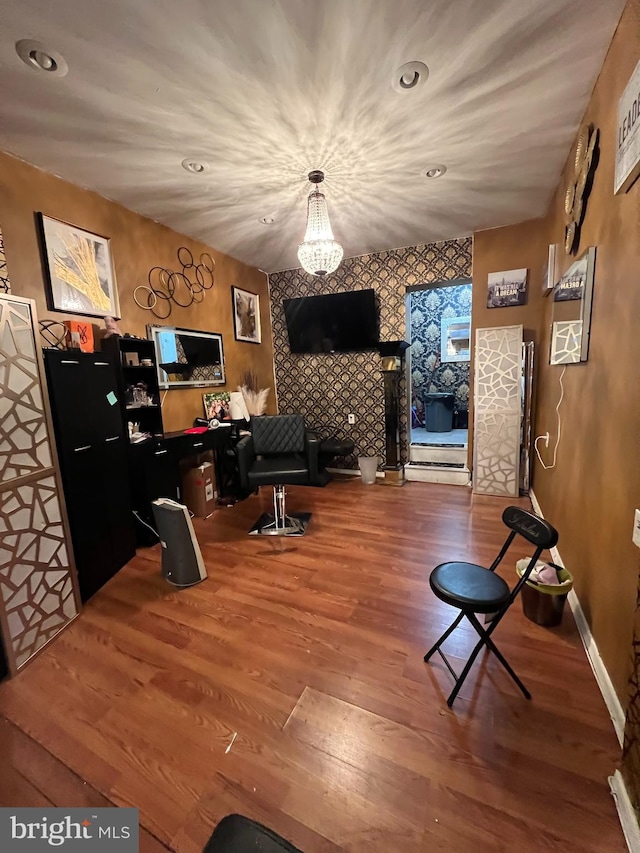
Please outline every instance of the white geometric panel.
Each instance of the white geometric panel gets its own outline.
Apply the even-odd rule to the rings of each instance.
[[[522,352],[523,330],[521,325],[476,330],[475,371],[473,492],[505,496],[519,496],[519,478],[522,377]]]
[[[77,614],[78,608],[63,517],[63,509],[49,441],[50,428],[44,408],[40,369],[34,335],[35,315],[31,302],[0,293],[0,627],[4,652],[11,671],[15,673]]]
[[[0,299],[0,482],[5,483],[10,480],[33,473],[52,466],[51,453],[39,384],[39,374],[36,347],[33,335],[30,304],[11,299]]]
[[[58,506],[53,515],[61,518],[56,480],[51,473],[41,479],[32,481],[28,487],[0,491],[0,515],[9,521],[9,526],[18,535],[3,538],[0,554],[0,604],[4,609],[9,627],[8,643],[17,667],[22,666],[32,655],[55,635],[77,612],[73,591],[63,523],[48,523],[43,508],[55,502]]]
[[[553,323],[552,330],[552,335],[550,365],[562,364],[579,363],[581,356],[582,334],[582,320],[574,320],[572,321],[557,321]]]
[[[522,326],[511,326],[476,330],[475,401],[476,411],[479,406],[484,411],[502,411],[506,410],[518,411],[520,406],[520,386],[522,355]]]
[[[474,482],[478,487],[473,490],[487,494],[510,496],[517,495],[519,490],[518,469],[520,434],[520,416],[515,414],[491,412],[478,420],[474,439],[476,446],[474,473]]]

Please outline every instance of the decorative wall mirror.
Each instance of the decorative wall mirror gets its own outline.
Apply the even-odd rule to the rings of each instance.
[[[551,365],[562,365],[586,362],[588,358],[589,340],[596,248],[590,246],[569,268],[553,288],[553,303],[550,360]]]
[[[148,338],[154,340],[156,352],[156,364],[159,387],[163,389],[212,386],[225,384],[224,358],[221,334],[163,326],[154,326],[148,325],[147,330]]]
[[[470,362],[470,337],[471,319],[469,315],[464,317],[442,318],[441,323],[441,362]]]

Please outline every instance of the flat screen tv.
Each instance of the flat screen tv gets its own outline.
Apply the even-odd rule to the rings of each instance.
[[[291,349],[292,353],[324,353],[361,351],[376,348],[378,341],[378,315],[373,288],[311,297],[302,297],[284,300],[283,305]]]

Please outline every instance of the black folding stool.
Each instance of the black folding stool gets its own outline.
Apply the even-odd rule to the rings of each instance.
[[[485,646],[496,656],[518,686],[526,698],[530,699],[531,695],[494,643],[491,636],[527,580],[542,552],[555,546],[558,540],[557,531],[546,521],[533,513],[515,506],[510,506],[503,511],[502,520],[510,531],[500,553],[488,569],[473,563],[451,562],[440,564],[430,573],[430,585],[433,592],[442,601],[460,609],[459,615],[423,658],[427,663],[435,652],[439,653],[455,680],[455,685],[447,701],[448,707],[452,706],[479,652]],[[460,676],[456,674],[440,647],[460,623],[465,615],[481,638],[472,651]],[[535,551],[526,569],[512,591],[508,585],[495,571],[507,552],[517,534],[535,546]],[[475,614],[495,614],[485,629]]]

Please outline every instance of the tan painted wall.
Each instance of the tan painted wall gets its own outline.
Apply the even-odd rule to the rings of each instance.
[[[565,396],[562,406],[562,430],[556,469],[546,471],[535,461],[532,485],[545,514],[560,532],[559,552],[575,577],[575,588],[605,664],[622,704],[626,704],[633,622],[640,565],[640,552],[630,543],[634,509],[640,506],[640,401],[638,395],[640,372],[640,180],[624,196],[613,195],[617,101],[640,57],[640,0],[629,0],[583,119],[601,130],[601,155],[582,230],[579,252],[596,245],[597,250],[589,362],[568,367],[564,378]],[[474,326],[482,325],[488,316],[480,304],[486,270],[528,265],[532,274],[532,309],[494,309],[490,314],[502,323],[535,322],[537,311],[541,320],[538,329],[536,435],[550,431],[552,449],[557,433],[555,410],[559,397],[559,377],[563,367],[548,365],[551,300],[540,297],[540,282],[549,242],[564,243],[563,201],[575,150],[573,145],[546,218],[474,235]],[[562,273],[572,261],[562,252]],[[546,451],[543,458],[551,463],[552,452]]]
[[[533,340],[539,353],[541,318],[543,314],[545,298],[542,291],[543,273],[546,268],[547,224],[545,220],[535,220],[506,227],[475,232],[473,248],[472,365],[470,373],[469,467],[473,465],[473,397],[474,383],[475,329],[523,324],[525,340]],[[487,308],[488,282],[489,273],[521,268],[528,268],[528,288],[526,305],[502,308]]]
[[[216,262],[215,283],[202,302],[187,308],[174,307],[171,316],[164,323],[168,325],[222,333],[227,383],[211,390],[235,390],[246,370],[255,371],[262,387],[271,387],[269,411],[275,412],[272,340],[267,280],[263,273],[87,190],[82,189],[10,156],[0,152],[0,223],[4,236],[7,262],[13,293],[36,299],[39,318],[64,319],[67,315],[47,310],[40,248],[35,215],[37,211],[110,238],[122,314],[121,331],[146,337],[146,324],[162,322],[137,306],[132,297],[135,286],[146,283],[149,270],[155,265],[179,270],[176,254],[179,246],[187,246],[197,259],[203,251],[209,252]],[[260,295],[262,345],[234,341],[231,293],[232,284]],[[164,428],[168,431],[190,427],[194,417],[203,415],[202,397],[203,389],[172,390],[167,394],[163,408]],[[102,320],[93,318],[97,328],[103,329]]]

